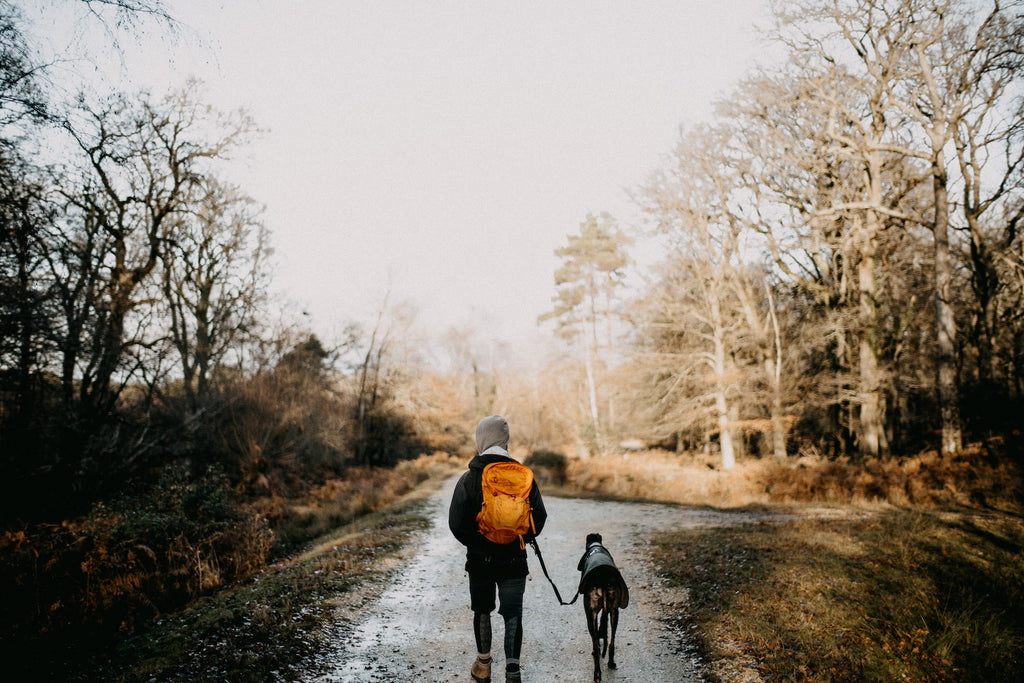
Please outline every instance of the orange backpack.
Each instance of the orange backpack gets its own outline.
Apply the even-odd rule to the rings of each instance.
[[[529,499],[529,495],[533,482],[533,473],[528,467],[516,462],[496,462],[485,466],[482,476],[483,504],[476,518],[480,532],[484,537],[493,542],[501,544],[510,543],[518,538],[521,548],[525,548],[524,534],[535,531]]]

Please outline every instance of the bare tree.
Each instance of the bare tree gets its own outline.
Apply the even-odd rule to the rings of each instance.
[[[41,77],[45,67],[39,63],[23,30],[23,17],[20,10],[7,0],[0,1],[0,122],[5,128],[4,145],[10,144],[7,127],[25,120],[39,120],[47,117],[49,106],[41,82]]]
[[[959,385],[956,360],[956,342],[957,332],[954,308],[953,269],[949,229],[950,204],[948,193],[949,177],[946,158],[946,148],[952,137],[958,106],[948,107],[936,78],[937,74],[927,52],[940,43],[946,27],[946,14],[950,9],[950,2],[930,3],[905,0],[897,8],[896,18],[901,28],[899,37],[912,49],[918,68],[910,77],[911,85],[904,101],[896,100],[923,131],[927,144],[921,156],[928,162],[932,185],[931,219],[926,223],[934,236],[935,303],[938,347],[937,376],[939,403],[942,431],[940,448],[942,453],[951,455],[959,453],[962,443],[959,407]],[[890,38],[883,33],[878,38]]]
[[[268,283],[269,249],[267,231],[258,218],[262,209],[236,187],[228,186],[208,177],[194,188],[186,211],[178,213],[161,255],[163,299],[168,311],[171,341],[179,358],[185,392],[192,411],[207,393],[212,374],[233,347],[244,337],[254,331],[257,316],[265,302]]]
[[[835,205],[854,201],[861,193],[863,174],[844,156],[835,152],[829,122],[836,107],[828,102],[855,88],[852,80],[828,72],[809,70],[806,60],[794,60],[794,64],[777,72],[765,71],[748,78],[721,109],[732,129],[732,144],[720,147],[724,165],[736,169],[739,186],[731,217],[757,237],[783,290],[789,291],[802,310],[800,339],[791,340],[802,355],[801,394],[815,396],[809,403],[826,414],[822,426],[825,437],[841,452],[846,452],[850,431],[858,435],[869,427],[854,411],[875,393],[864,389],[872,385],[870,364],[860,366],[856,353],[861,329],[866,322],[857,313],[858,268],[859,255],[850,215],[832,210]],[[861,245],[873,245],[861,232]],[[761,340],[767,339],[767,326],[762,325]],[[863,283],[865,290],[870,282],[866,277]]]
[[[827,116],[824,120],[832,151],[842,158],[850,159],[862,176],[855,179],[857,192],[846,201],[834,202],[818,210],[847,225],[856,250],[856,278],[859,319],[859,446],[863,455],[876,456],[885,448],[877,339],[876,275],[879,234],[895,211],[891,199],[884,194],[885,166],[896,144],[894,138],[900,132],[892,125],[890,89],[904,58],[899,34],[892,43],[878,43],[870,32],[873,20],[881,23],[885,30],[899,31],[884,13],[858,24],[857,12],[870,11],[863,6],[850,9],[849,14],[842,12],[838,3],[809,16],[834,21],[838,36],[834,47],[815,38],[804,39],[798,45],[803,54],[812,54],[825,70]],[[864,62],[867,77],[859,77],[854,97],[834,86],[840,83],[849,84],[852,80],[838,64],[847,61],[839,57],[846,42],[852,45],[854,54]],[[796,13],[806,8],[801,6],[790,10]]]
[[[784,397],[786,335],[793,364],[800,363],[792,378],[805,419],[829,412],[823,425],[846,453],[849,428],[861,455],[871,458],[887,451],[899,438],[910,407],[932,405],[928,400],[907,402],[910,394],[936,388],[939,409],[931,420],[943,428],[942,452],[954,453],[960,448],[959,377],[957,353],[971,340],[957,340],[955,314],[978,325],[991,353],[979,354],[990,375],[1015,373],[1021,338],[1019,232],[1024,131],[1016,82],[1024,33],[1022,3],[971,4],[917,0],[836,0],[827,2],[777,2],[778,37],[792,58],[782,69],[757,71],[721,107],[732,133],[714,140],[712,153],[698,152],[703,141],[690,138],[676,188],[664,194],[686,207],[691,234],[713,234],[716,253],[727,253],[729,234],[753,236],[771,259],[770,270],[762,273],[725,258],[708,274],[700,269],[709,260],[698,239],[675,253],[674,266],[662,273],[647,302],[661,308],[649,310],[643,339],[654,352],[651,376],[660,397],[686,392],[672,409],[662,400],[661,415],[684,421],[701,409],[701,388],[693,361],[703,346],[693,331],[710,322],[727,328],[733,364],[754,376],[749,360],[756,359],[763,381],[775,376],[775,397]],[[679,321],[715,298],[742,315],[742,324],[709,311],[676,328]],[[977,314],[954,297],[967,283],[970,276],[980,303]],[[956,202],[948,188],[963,187],[963,234],[972,238],[958,243]],[[998,310],[1004,310],[1007,351],[999,364]],[[724,181],[726,193],[692,191],[716,179]],[[959,246],[971,249],[970,269],[957,269]],[[660,210],[667,217],[680,208],[664,201]],[[705,278],[720,277],[726,286],[711,289]],[[934,316],[919,302],[934,299]],[[772,421],[784,414],[776,400]],[[709,166],[698,163],[702,153],[713,160]],[[924,379],[934,367],[935,384]],[[670,372],[672,362],[688,371]]]
[[[34,413],[41,396],[33,387],[40,371],[46,367],[54,315],[45,260],[46,245],[42,234],[52,226],[54,207],[46,201],[45,172],[33,160],[33,142],[48,114],[48,104],[40,82],[41,68],[22,29],[24,20],[19,9],[9,2],[0,2],[0,371],[10,371],[3,384],[5,391],[14,393],[10,408],[2,405],[0,424],[27,435],[33,431]]]
[[[186,89],[155,103],[145,96],[138,104],[123,94],[96,108],[82,104],[77,116],[65,126],[86,163],[75,172],[67,172],[68,183],[62,190],[69,211],[63,239],[74,259],[64,259],[56,276],[77,283],[63,290],[63,304],[68,312],[64,345],[64,383],[77,381],[71,372],[77,367],[80,399],[100,414],[110,409],[130,375],[123,363],[128,350],[146,342],[126,334],[131,317],[146,302],[138,297],[156,267],[190,191],[199,183],[206,165],[226,155],[232,147],[242,142],[254,127],[246,115],[222,116],[199,101],[198,83],[191,83]],[[91,329],[84,335],[87,321]]]
[[[748,283],[742,281],[746,273],[739,237],[729,204],[735,186],[714,152],[728,141],[721,132],[704,127],[680,138],[671,167],[660,173],[644,193],[644,207],[667,246],[668,257],[650,300],[646,323],[655,342],[651,351],[669,361],[656,364],[658,374],[670,381],[657,400],[675,402],[670,396],[681,386],[699,390],[694,406],[699,412],[710,411],[720,444],[723,469],[731,469],[735,463],[735,417],[741,388],[749,378],[740,343],[752,315],[757,319]]]
[[[473,324],[450,328],[443,338],[443,344],[449,353],[454,375],[468,379],[468,385],[465,389],[466,394],[472,396],[472,418],[478,420],[486,415],[494,413],[499,387],[499,374],[496,359],[502,343],[486,339],[479,328]]]
[[[53,285],[47,274],[45,243],[41,238],[52,224],[54,209],[46,200],[45,187],[38,171],[15,150],[0,146],[0,442],[6,457],[15,457],[24,452],[40,454],[47,451],[40,446],[50,432],[44,427],[49,389],[45,373],[53,350],[52,342],[57,313],[53,304]],[[41,466],[46,464],[35,458],[18,466]]]
[[[932,118],[945,119],[954,145],[958,182],[962,184],[961,207],[969,238],[971,281],[978,307],[972,332],[981,359],[978,364],[979,384],[986,387],[1007,382],[1008,363],[1001,333],[1008,311],[1019,310],[1021,300],[1000,296],[1013,290],[1013,277],[1002,265],[1011,254],[1019,235],[1018,226],[1024,215],[1020,194],[1024,173],[1024,103],[1016,89],[1024,63],[1024,13],[1020,2],[993,2],[986,11],[948,13],[936,26],[933,33],[915,47],[920,69],[918,106],[913,111],[923,126],[928,126],[931,111],[949,112]],[[1004,384],[1004,396],[1011,387]]]
[[[412,332],[418,310],[411,302],[390,303],[390,290],[385,296],[378,310],[375,322],[368,339],[364,337],[361,345],[364,351],[361,361],[356,368],[354,380],[354,427],[353,448],[355,460],[358,464],[379,466],[393,464],[397,458],[394,447],[405,435],[400,432],[400,423],[393,421],[395,389],[420,361],[416,351]]]
[[[950,232],[950,171],[947,150],[955,141],[965,189],[965,212],[969,226],[982,202],[973,194],[981,178],[968,158],[968,148],[985,144],[979,137],[984,130],[996,139],[1010,140],[1019,122],[1003,125],[1009,93],[1007,88],[1021,68],[1021,26],[1020,3],[993,2],[987,12],[979,6],[947,1],[897,0],[878,2],[855,0],[833,3],[828,8],[787,5],[805,22],[817,20],[835,28],[835,52],[820,47],[829,43],[819,37],[804,42],[805,52],[819,50],[830,64],[855,65],[870,97],[870,128],[855,139],[837,138],[847,148],[864,150],[864,140],[873,152],[906,159],[902,167],[905,173],[917,159],[926,165],[923,176],[931,180],[930,204],[925,211],[903,212],[891,200],[879,206],[875,178],[882,177],[869,155],[861,154],[869,163],[867,221],[882,217],[925,225],[933,235],[934,296],[936,320],[938,398],[942,431],[941,452],[954,455],[961,449],[953,247]],[[984,258],[975,241],[976,261],[984,270]],[[975,279],[981,298],[989,297],[981,281]],[[1010,169],[1020,164],[1011,153],[1006,165]],[[1006,185],[999,183],[998,196],[1005,196]]]

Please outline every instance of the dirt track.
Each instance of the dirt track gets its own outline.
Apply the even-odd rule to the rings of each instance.
[[[308,678],[317,681],[469,681],[468,669],[475,654],[468,598],[468,580],[464,570],[464,551],[447,529],[447,508],[455,477],[427,502],[427,512],[436,523],[413,545],[416,549],[381,596],[366,604],[355,624],[354,644],[325,655],[326,674]],[[549,520],[539,542],[549,571],[566,601],[572,598],[579,577],[576,566],[587,533],[599,530],[631,588],[631,606],[621,614],[617,642],[618,670],[604,672],[607,683],[663,681],[677,683],[701,680],[686,642],[660,620],[666,608],[683,602],[684,595],[661,586],[646,561],[643,543],[648,531],[659,528],[727,525],[736,521],[727,513],[664,506],[590,501],[546,497]],[[591,648],[580,601],[572,606],[560,606],[531,549],[524,613],[523,678],[524,682],[592,681]],[[496,613],[493,618],[495,653],[494,681],[503,681],[502,620]]]

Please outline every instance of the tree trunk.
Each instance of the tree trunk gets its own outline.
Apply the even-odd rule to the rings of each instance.
[[[861,250],[858,268],[859,311],[861,327],[859,343],[859,374],[860,380],[858,442],[859,453],[863,456],[874,458],[879,455],[882,436],[878,361],[876,347],[876,319],[874,274],[877,226],[877,218],[873,211],[868,211],[865,217],[858,216],[855,220],[861,232]]]
[[[772,401],[770,408],[770,420],[772,427],[772,438],[773,456],[778,461],[783,461],[787,456],[786,431],[782,405],[782,396],[780,388],[778,361],[766,360],[765,365],[765,373],[771,383]]]
[[[588,388],[589,403],[594,431],[594,437],[595,441],[600,441],[600,434],[599,417],[594,369],[594,361],[591,353],[585,349],[585,358],[584,362]]]
[[[783,409],[781,379],[782,358],[781,343],[781,337],[772,294],[770,287],[766,284],[768,298],[770,317],[772,325],[775,356],[774,361],[770,359],[766,361],[766,375],[771,383],[772,393],[771,417],[773,441],[773,451],[776,461],[784,461],[787,456],[786,431],[783,416]]]
[[[716,393],[716,403],[717,419],[721,452],[721,462],[723,470],[731,470],[735,465],[735,451],[730,427],[726,394],[724,386],[720,386]]]
[[[725,345],[719,324],[714,331],[714,356],[716,378],[715,400],[721,453],[722,470],[731,470],[735,464],[735,450],[731,432],[727,394],[728,386],[726,382],[727,357]],[[711,303],[714,311],[713,319],[718,323],[719,319],[717,302],[714,298]]]
[[[589,294],[589,323],[591,339],[589,349],[585,349],[589,400],[594,431],[595,442],[601,449],[601,432],[599,420],[599,410],[596,383],[596,374],[599,361],[599,354],[597,308],[598,288],[595,281],[596,277],[595,273],[591,272]]]
[[[947,178],[944,149],[951,136],[949,113],[926,53],[926,42],[915,45],[922,78],[929,96],[932,112],[923,126],[929,138],[931,147],[931,173],[933,184],[934,223],[932,227],[934,240],[935,296],[938,353],[937,362],[937,383],[941,425],[941,437],[940,452],[944,455],[954,455],[960,452],[962,439],[958,403],[958,381],[955,355],[957,334],[952,299],[953,270],[948,231],[949,209]],[[933,36],[937,39],[942,29],[942,15],[939,14],[939,28]],[[951,124],[956,126],[956,117]]]
[[[972,265],[972,283],[977,302],[977,321],[973,329],[973,341],[981,356],[977,364],[978,384],[983,387],[998,386],[1002,389],[1006,389],[1005,363],[999,341],[998,328],[998,307],[996,295],[999,288],[999,276],[995,268],[991,252],[982,234],[978,212],[969,203],[965,206],[964,214],[971,238],[970,243],[970,253]],[[971,202],[971,198],[965,193],[965,202]]]
[[[942,432],[941,439],[941,453],[946,456],[959,454],[962,439],[958,403],[958,387],[955,357],[956,330],[952,298],[952,261],[950,252],[948,230],[948,201],[944,160],[941,148],[935,154],[932,167],[935,217],[934,225],[935,297],[938,351],[937,368],[938,394]]]

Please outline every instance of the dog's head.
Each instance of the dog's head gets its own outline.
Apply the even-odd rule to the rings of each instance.
[[[597,533],[589,533],[586,538],[586,546],[589,546],[593,543],[602,544],[602,538],[601,534]]]

